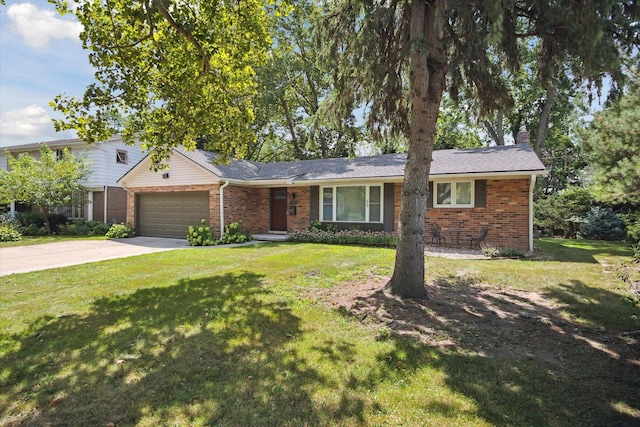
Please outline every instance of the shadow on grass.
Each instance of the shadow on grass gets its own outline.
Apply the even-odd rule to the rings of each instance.
[[[640,346],[637,339],[600,329],[603,314],[616,312],[613,307],[602,309],[581,301],[577,295],[587,293],[585,284],[576,281],[565,286],[559,291],[541,294],[494,287],[486,287],[462,281],[455,277],[440,278],[429,290],[432,299],[423,301],[402,301],[382,290],[358,299],[348,312],[357,318],[385,324],[394,332],[380,336],[394,343],[394,351],[379,360],[379,364],[406,371],[405,378],[414,378],[427,365],[445,373],[448,388],[474,400],[478,416],[495,425],[557,426],[562,425],[601,425],[640,426]],[[441,401],[430,401],[426,398],[414,404],[423,406],[425,411],[437,410],[452,415],[460,410]],[[587,294],[595,301],[616,301],[621,306],[619,295],[600,289]],[[587,327],[564,316],[567,311],[588,320],[592,326]]]
[[[121,295],[97,300],[88,314],[39,318],[24,334],[0,337],[3,350],[0,357],[0,418],[8,425],[105,425],[112,422],[116,425],[134,425],[145,419],[145,425],[187,425],[194,420],[205,425],[277,425],[284,419],[295,425],[317,425],[318,419],[307,390],[310,385],[323,383],[324,379],[288,342],[300,332],[300,319],[293,315],[287,303],[273,294],[263,285],[261,276],[251,273],[207,277],[181,281],[173,286],[139,290],[129,295]],[[345,416],[362,417],[362,403],[347,397]]]

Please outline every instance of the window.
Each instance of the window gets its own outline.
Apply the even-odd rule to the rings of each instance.
[[[438,182],[434,183],[435,187],[434,202],[434,207],[473,207],[473,181],[455,181],[451,182]]]
[[[62,160],[64,157],[64,149],[56,149],[55,151],[55,155],[57,160]]]
[[[116,153],[116,162],[122,164],[127,164],[128,162],[128,156],[127,151],[121,150],[117,150]]]
[[[321,195],[321,204],[322,221],[329,222],[382,222],[382,187],[378,185],[360,185],[356,186],[347,186],[323,187]]]

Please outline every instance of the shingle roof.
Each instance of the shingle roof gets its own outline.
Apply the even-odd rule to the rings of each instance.
[[[224,179],[248,181],[276,180],[313,181],[343,179],[403,177],[406,158],[406,154],[393,154],[359,157],[351,159],[345,158],[312,160],[272,163],[265,164],[243,160],[232,160],[227,164],[214,165],[216,157],[215,153],[199,150],[189,152],[183,149],[178,149],[182,154]],[[543,174],[545,167],[527,143],[518,145],[469,149],[438,150],[433,152],[433,160],[430,172],[430,176],[465,174],[511,173],[518,172]]]

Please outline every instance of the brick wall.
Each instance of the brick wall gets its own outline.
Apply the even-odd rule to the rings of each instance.
[[[310,226],[310,187],[294,187],[288,189],[288,206],[296,206],[296,214],[292,215],[287,212],[287,231],[289,232],[305,230]],[[295,194],[295,198],[291,198],[291,194]]]
[[[451,230],[463,230],[460,236],[460,242],[468,247],[471,236],[479,236],[481,228],[485,225],[489,225],[489,232],[484,243],[492,246],[517,248],[523,250],[528,250],[529,234],[529,179],[495,180],[487,180],[487,200],[486,207],[466,208],[428,208],[426,215],[426,241],[430,243],[429,224],[434,223],[440,225],[443,233],[449,243]],[[398,183],[395,189],[395,216],[399,218],[402,184]],[[393,228],[397,231],[397,222]]]
[[[480,235],[480,230],[485,224],[490,227],[485,243],[498,247],[509,247],[527,250],[529,234],[529,179],[487,180],[487,190],[486,207],[466,208],[428,208],[426,222],[427,227],[426,240],[430,242],[428,227],[431,222],[438,223],[449,241],[450,231],[459,229],[463,230],[460,239],[463,245],[468,245],[470,237]],[[224,188],[225,206],[225,224],[241,220],[247,232],[254,234],[267,233],[270,228],[270,189],[230,185]],[[128,188],[126,222],[135,226],[135,193],[140,192],[197,191],[209,191],[210,209],[209,222],[214,230],[219,230],[219,185],[205,185],[162,187]],[[287,228],[288,232],[306,229],[310,224],[310,187],[292,187],[287,189],[287,198],[288,206],[296,206],[296,215],[287,214]],[[395,183],[394,213],[395,217],[394,231],[397,230],[397,222],[401,205],[402,183]]]
[[[234,222],[242,221],[243,229],[251,234],[268,233],[270,226],[270,188],[264,188],[244,187],[231,185],[224,189],[225,221],[225,225]]]
[[[529,179],[513,179],[511,180],[487,180],[487,207],[469,208],[429,208],[427,212],[426,226],[431,222],[438,223],[449,240],[451,230],[461,229],[460,241],[463,246],[469,244],[469,238],[480,235],[480,229],[485,225],[489,225],[489,233],[484,243],[500,247],[510,247],[528,250],[529,204]],[[297,187],[288,189],[288,199],[291,206],[291,193],[295,191],[297,203],[297,215],[288,215],[288,232],[306,229],[310,224],[310,187]],[[396,182],[394,193],[394,231],[397,231],[397,224],[401,204],[402,184]],[[430,243],[430,237],[427,227],[426,238]]]
[[[127,197],[127,193],[125,189],[120,187],[107,187],[107,220],[102,222],[113,223],[121,223],[126,221]],[[99,214],[101,218],[104,214],[104,209],[102,206]],[[99,193],[102,197],[101,203],[103,206],[103,193]],[[95,205],[94,207],[94,219],[96,216]],[[94,195],[94,205],[95,203],[95,193]]]

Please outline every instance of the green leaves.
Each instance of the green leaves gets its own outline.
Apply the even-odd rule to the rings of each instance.
[[[89,163],[85,157],[77,157],[69,153],[67,149],[60,152],[54,152],[43,144],[39,150],[39,158],[35,157],[29,153],[23,153],[14,158],[7,150],[8,170],[0,170],[0,203],[5,204],[13,201],[36,205],[44,212],[48,232],[51,232],[46,218],[48,210],[53,207],[62,206],[68,203],[73,192],[80,192],[85,190],[79,182],[89,175]]]
[[[81,37],[84,46],[89,52],[89,60],[96,70],[96,83],[89,86],[81,99],[60,95],[52,103],[53,107],[64,114],[66,118],[55,122],[57,130],[75,129],[80,137],[88,142],[106,139],[118,130],[107,118],[117,115],[127,116],[122,133],[125,141],[141,140],[144,149],[152,151],[152,157],[157,164],[167,157],[172,148],[181,144],[193,149],[197,138],[206,137],[207,147],[224,155],[245,156],[248,144],[255,139],[250,127],[254,119],[252,99],[256,92],[254,69],[266,60],[270,40],[266,27],[268,0],[244,0],[240,2],[215,1],[135,0],[91,0],[81,4],[75,12],[84,28]]]

